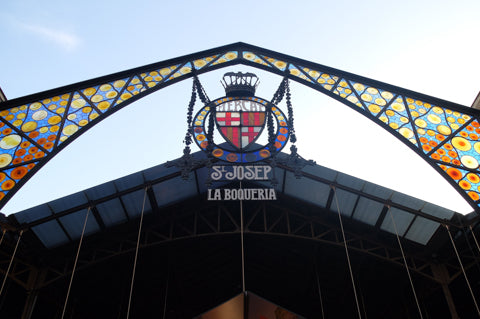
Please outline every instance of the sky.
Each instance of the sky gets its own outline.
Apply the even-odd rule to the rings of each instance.
[[[464,105],[470,106],[480,90],[478,47],[480,0],[438,1],[249,1],[140,1],[57,1],[3,0],[0,12],[0,86],[8,100],[128,69],[240,41],[328,66]],[[46,164],[1,210],[7,215],[167,161],[181,156],[186,128],[186,115],[191,89],[191,80],[186,80],[150,95],[130,105],[91,128]],[[440,205],[461,213],[467,213],[473,210],[453,188],[437,172],[406,146],[377,125],[341,103],[297,83],[291,83],[299,154],[319,164]],[[252,68],[239,66],[201,74],[200,79],[211,99],[225,95],[219,80],[226,71],[249,71],[258,74],[261,82],[256,95],[270,100],[281,79],[277,76]],[[195,111],[202,107],[198,102]]]

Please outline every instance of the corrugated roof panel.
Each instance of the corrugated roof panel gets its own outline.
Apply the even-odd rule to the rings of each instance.
[[[126,221],[127,219],[123,208],[119,199],[115,197],[114,199],[98,204],[96,207],[104,223],[107,227],[115,225]]]
[[[123,191],[142,184],[144,183],[144,178],[142,172],[138,172],[133,174],[132,174],[118,179],[112,182],[116,185],[118,191]]]
[[[452,218],[455,212],[446,208],[441,207],[428,202],[427,201],[421,210],[421,211],[433,216],[444,219],[448,219],[448,220]]]
[[[89,209],[84,209],[77,212],[69,214],[59,218],[59,220],[70,237],[74,240],[80,238],[83,228],[87,211]],[[85,230],[85,235],[93,234],[101,229],[100,228],[93,215],[91,210],[88,217],[87,224]]]
[[[348,187],[353,189],[360,190],[364,187],[365,183],[365,181],[346,174],[339,172],[337,178],[336,177],[336,182],[340,184]]]
[[[57,199],[49,203],[49,205],[55,214],[56,213],[61,212],[87,203],[88,201],[83,191],[81,192],[75,193],[62,198]]]
[[[387,213],[381,226],[381,229],[387,231],[391,233],[396,234],[395,228],[391,217],[392,215],[395,222],[395,224],[399,236],[404,236],[405,232],[412,221],[415,215],[412,214],[394,207],[391,207],[388,213]]]
[[[192,172],[190,178],[187,182],[180,177],[174,178],[155,185],[151,188],[154,192],[157,202],[160,207],[168,205],[182,200],[183,199],[193,196],[197,194],[197,190],[195,180],[192,175],[194,174]]]
[[[363,192],[374,196],[382,199],[386,200],[390,198],[394,192],[393,190],[384,187],[379,185],[374,184],[370,182],[366,182],[362,190]]]
[[[145,190],[140,190],[125,195],[121,197],[122,201],[123,202],[128,215],[131,218],[133,218],[140,215],[142,211],[145,194]],[[144,213],[151,212],[152,209],[147,195],[145,203]]]
[[[356,194],[340,189],[337,188],[335,192],[338,199],[341,214],[350,217],[358,197]],[[337,202],[334,196],[334,198],[331,204],[330,210],[336,212],[338,211],[337,204]]]
[[[32,230],[40,240],[45,247],[52,248],[68,242],[69,240],[65,233],[60,226],[56,220],[52,220],[47,222],[46,222],[36,226],[32,227]]]
[[[435,232],[440,226],[440,224],[436,222],[427,219],[419,216],[418,215],[410,228],[405,236],[405,238],[409,239],[416,242],[426,245]]]
[[[288,171],[286,175],[285,188],[285,192],[286,194],[321,206],[326,207],[327,202],[329,195],[330,189],[331,189],[329,185],[319,182],[313,180],[305,177],[299,179],[295,178],[294,174]]]
[[[353,219],[363,222],[372,226],[376,224],[379,217],[384,207],[384,204],[364,197],[360,197],[360,198],[353,214]]]
[[[50,209],[47,204],[42,204],[25,210],[14,215],[18,222],[21,223],[29,223],[43,218],[52,215],[52,213]]]
[[[88,199],[92,200],[96,200],[116,193],[116,188],[114,183],[112,182],[108,182],[86,190],[84,192],[88,198]]]

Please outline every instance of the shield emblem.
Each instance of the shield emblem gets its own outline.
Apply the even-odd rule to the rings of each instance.
[[[222,136],[232,145],[238,149],[243,150],[256,141],[263,129],[265,124],[265,111],[227,111],[223,112],[216,112],[216,120],[217,126]]]

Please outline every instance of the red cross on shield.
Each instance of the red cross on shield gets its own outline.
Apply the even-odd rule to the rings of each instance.
[[[216,118],[217,126],[222,136],[232,145],[241,150],[246,149],[251,143],[255,142],[261,133],[265,124],[265,111],[248,111],[240,110],[238,111],[228,111],[216,112]]]

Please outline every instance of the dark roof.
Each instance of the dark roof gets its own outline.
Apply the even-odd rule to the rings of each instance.
[[[277,201],[244,201],[241,209],[238,201],[207,201],[205,181],[210,169],[200,165],[191,172],[189,180],[184,181],[178,168],[159,165],[8,216],[6,224],[17,229],[32,230],[24,233],[9,278],[16,283],[7,290],[4,310],[7,318],[19,318],[30,282],[30,268],[43,274],[37,284],[38,298],[32,319],[54,317],[63,305],[75,254],[87,211],[91,211],[80,253],[67,312],[73,318],[107,318],[125,313],[139,228],[139,216],[146,197],[132,307],[133,317],[142,318],[160,317],[165,312],[167,319],[192,318],[242,293],[242,253],[244,248],[246,290],[307,318],[315,318],[321,311],[320,292],[327,315],[341,318],[354,317],[356,309],[338,214],[336,192],[342,218],[355,281],[362,299],[362,307],[371,318],[404,318],[417,312],[389,210],[393,214],[416,290],[422,301],[422,309],[432,317],[440,317],[449,311],[432,265],[439,263],[449,275],[450,285],[459,314],[471,314],[469,295],[444,225],[450,225],[470,279],[478,283],[477,260],[471,257],[460,224],[469,218],[427,202],[318,165],[304,167],[302,178],[297,179],[291,167],[277,165],[275,172],[277,180]],[[7,265],[17,238],[14,232],[10,232],[1,247],[3,265]],[[241,184],[244,188],[271,187],[266,182],[246,183]],[[241,218],[240,210],[244,212],[244,232],[240,232]],[[235,188],[240,186],[236,182],[217,186]],[[194,153],[196,159],[204,158],[203,153]],[[244,238],[244,246],[240,244],[240,238]]]
[[[141,213],[144,194],[147,186],[151,189],[144,208],[146,214],[159,209],[196,196],[206,197],[207,187],[204,183],[210,170],[205,167],[198,167],[191,172],[188,180],[183,180],[178,169],[162,164],[88,189],[33,207],[9,216],[22,228],[31,228],[43,247],[50,249],[77,240],[80,236],[85,215],[89,206],[96,216],[87,220],[86,235],[94,234],[102,230],[137,218]],[[335,213],[339,210],[343,216],[376,228],[380,231],[395,234],[394,222],[387,212],[389,208],[395,219],[395,225],[400,236],[425,246],[439,228],[441,222],[451,221],[456,212],[419,199],[319,165],[304,167],[302,178],[296,178],[290,168],[284,166],[275,168],[275,175],[279,182],[275,188],[279,196],[284,195],[306,202]],[[341,207],[337,207],[337,201],[333,196],[335,190]],[[270,187],[270,182],[257,182],[266,187]],[[197,158],[203,158],[203,154],[198,152],[193,155]]]

